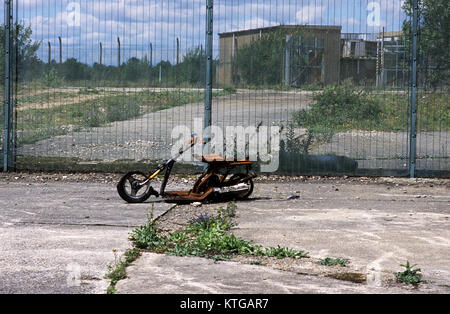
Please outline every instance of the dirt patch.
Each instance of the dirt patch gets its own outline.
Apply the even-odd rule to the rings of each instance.
[[[357,273],[351,273],[345,272],[343,273],[329,274],[325,276],[328,277],[340,280],[353,282],[356,283],[363,283],[367,281],[367,278],[365,274]]]
[[[49,98],[43,101],[19,103],[17,110],[22,111],[29,109],[47,109],[66,105],[97,99],[106,95],[102,94],[86,95],[79,94],[71,97],[63,97],[56,95],[49,95]]]

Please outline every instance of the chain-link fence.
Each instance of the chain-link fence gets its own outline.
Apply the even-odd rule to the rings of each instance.
[[[409,175],[412,167],[417,176],[448,176],[450,171],[449,152],[450,107],[448,93],[449,54],[448,45],[448,2],[442,1],[418,0],[417,86],[412,84],[414,1],[322,0],[215,0],[213,4],[213,51],[211,64],[212,90],[212,125],[222,130],[225,138],[227,128],[241,126],[249,133],[277,127],[279,150],[270,142],[269,156],[279,155],[277,173],[296,174]],[[208,25],[206,0],[122,0],[34,1],[16,0],[12,3],[13,49],[18,53],[13,65],[12,92],[14,167],[22,169],[91,170],[120,171],[125,168],[142,167],[170,157],[173,145],[179,140],[176,130],[195,133],[203,130],[208,71],[206,34]],[[247,148],[255,141],[247,133]],[[2,106],[2,131],[6,124]]]

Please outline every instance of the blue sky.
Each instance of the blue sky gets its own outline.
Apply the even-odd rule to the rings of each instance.
[[[61,36],[64,45],[63,54],[64,59],[73,57],[83,62],[92,63],[98,60],[100,40],[104,48],[104,64],[116,64],[117,36],[121,39],[123,61],[134,56],[139,58],[149,54],[149,46],[152,42],[155,63],[164,60],[174,62],[176,54],[176,37],[181,39],[181,52],[185,53],[189,49],[204,43],[205,35],[205,16],[206,0],[24,0],[18,0],[19,20],[33,28],[33,39],[42,41],[39,57],[47,61],[47,41],[52,44],[52,55],[57,56],[58,36]],[[218,47],[218,33],[284,24],[334,25],[342,25],[343,32],[362,33],[378,33],[384,25],[386,31],[400,30],[404,17],[400,0],[214,0],[214,30],[215,36],[214,46],[216,54]],[[372,18],[379,11],[379,19]]]

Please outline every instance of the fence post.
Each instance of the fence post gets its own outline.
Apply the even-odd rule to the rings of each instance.
[[[4,93],[5,98],[4,109],[4,122],[3,155],[3,171],[6,172],[13,167],[13,159],[14,161],[13,152],[13,115],[11,101],[11,47],[11,21],[12,17],[11,4],[11,0],[5,0],[5,73],[5,87]]]
[[[204,127],[207,131],[203,136],[205,141],[207,142],[206,147],[205,154],[209,154],[211,132],[210,127],[212,123],[212,65],[213,43],[213,0],[207,0],[206,29],[206,69],[206,78],[205,101]]]
[[[102,66],[103,58],[103,51],[102,42],[100,42],[99,46],[100,50],[100,54],[99,61],[100,66]]]
[[[59,63],[61,66],[62,62],[62,41],[61,37],[58,37],[59,41]]]
[[[285,57],[285,86],[290,86],[290,55],[291,35],[286,35]]]
[[[177,48],[176,55],[176,84],[178,88],[179,80],[179,61],[180,43],[178,36],[176,39]]]
[[[120,37],[117,38],[118,44],[118,80],[120,83],[121,79],[121,48]]]
[[[51,62],[51,57],[52,59],[51,52],[51,44],[52,43],[48,42],[48,63],[50,66]]]
[[[411,114],[410,121],[411,125],[410,130],[410,141],[409,164],[410,178],[415,178],[416,162],[416,135],[417,103],[417,53],[418,45],[417,47],[418,33],[418,0],[413,0],[413,10],[412,33],[412,71],[411,94]]]
[[[153,47],[151,42],[150,44],[150,54],[149,67],[150,65],[149,72],[149,76],[150,86],[152,85],[152,81],[153,79],[152,75],[153,61]]]

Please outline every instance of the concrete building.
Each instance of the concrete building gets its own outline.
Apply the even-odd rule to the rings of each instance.
[[[344,33],[341,40],[341,65],[340,80],[341,82],[350,78],[356,85],[371,86],[376,84],[377,56],[377,42],[374,34]]]
[[[223,33],[219,34],[219,61],[216,73],[216,82],[221,86],[226,86],[235,84],[234,77],[239,73],[240,69],[233,66],[234,60],[238,54],[240,49],[263,37],[265,34],[279,32],[285,38],[284,47],[280,47],[278,51],[282,60],[281,65],[280,74],[279,84],[299,87],[310,84],[315,84],[326,85],[339,82],[340,74],[341,34],[341,26],[314,26],[282,25],[280,26],[270,27]]]
[[[342,34],[341,45],[341,64],[340,81],[351,79],[355,84],[362,85],[367,85],[381,87],[401,88],[408,84],[408,75],[403,65],[405,58],[404,44],[402,42],[402,31],[386,32],[368,34],[364,33],[348,33]]]

